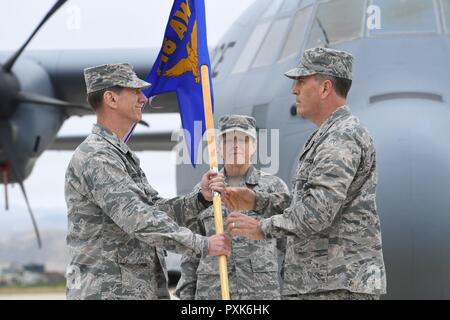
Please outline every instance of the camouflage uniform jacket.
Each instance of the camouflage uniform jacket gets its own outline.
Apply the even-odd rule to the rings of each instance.
[[[182,214],[197,213],[207,207],[199,200],[197,192],[169,200],[160,198],[157,193],[149,184],[135,154],[111,131],[95,124],[92,133],[75,151],[66,172],[65,189],[65,196],[68,209],[68,229],[67,242],[69,250],[69,263],[67,271],[67,299],[147,299],[168,298],[167,283],[167,272],[165,264],[165,249],[184,254],[202,256],[207,254],[209,241],[205,237],[193,234],[189,229],[178,226],[173,219],[180,223],[184,223]]]
[[[232,237],[232,253],[228,260],[228,274],[231,299],[236,300],[247,299],[280,299],[280,290],[281,280],[280,273],[284,257],[285,243],[286,238],[282,239],[269,239],[261,241],[248,240],[242,237]],[[221,299],[220,279],[217,257],[207,257],[199,258],[183,256],[182,261],[182,276],[178,284],[176,294],[182,299],[198,300],[213,299]],[[289,190],[284,182],[278,177],[259,171],[252,166],[240,182],[241,186],[246,186],[252,189],[271,193],[275,192],[288,194]],[[194,232],[209,236],[215,234],[214,214],[212,206],[200,213],[197,219],[191,221],[188,225]],[[264,214],[248,211],[243,212],[259,220],[270,215],[270,211]],[[224,223],[228,211],[223,207]],[[230,179],[225,175],[227,185]]]
[[[289,198],[282,194],[269,194],[257,193],[255,211],[262,212],[284,209],[283,213],[264,220],[260,224],[263,235],[267,238],[289,235],[287,242],[284,270],[284,286],[283,295],[301,294],[343,289],[353,292],[379,295],[386,292],[385,268],[383,259],[380,223],[376,207],[376,187],[377,181],[375,149],[372,139],[367,131],[351,113],[349,107],[345,106],[335,111],[308,140],[301,155],[293,183],[293,193]]]

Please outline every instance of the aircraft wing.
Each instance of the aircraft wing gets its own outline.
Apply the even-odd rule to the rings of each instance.
[[[171,151],[178,141],[171,141],[172,131],[166,131],[164,132],[142,133],[137,133],[133,134],[128,144],[133,151]],[[61,137],[57,137],[49,147],[47,150],[60,151],[73,151],[85,140],[86,136],[66,136]]]
[[[139,78],[145,79],[156,59],[160,49],[159,48],[104,49],[32,50],[24,52],[23,59],[34,65],[39,66],[43,72],[47,73],[52,85],[53,96],[49,97],[68,102],[73,106],[65,108],[65,113],[69,116],[81,116],[95,114],[86,101],[86,90],[83,72],[85,68],[108,63],[128,62],[132,64]],[[154,133],[135,133],[129,143],[132,150],[141,151],[149,150],[156,151],[164,151],[171,150],[176,143],[171,141],[172,132],[158,132]],[[167,93],[155,97],[152,102],[152,108],[145,107],[144,113],[179,113],[177,98],[175,93]],[[73,150],[84,140],[86,136],[72,136],[70,137],[56,137],[49,149],[54,150]],[[9,56],[9,53],[0,52],[0,57]]]
[[[66,108],[65,113],[70,116],[81,116],[95,114],[86,101],[86,91],[83,70],[88,67],[102,64],[124,62],[131,63],[140,78],[145,79],[156,59],[160,48],[133,48],[131,49],[107,49],[55,50],[30,50],[25,53],[23,57],[43,67],[50,77],[54,90],[55,98],[78,105],[84,105],[86,108]],[[172,149],[176,142],[171,141],[172,132],[138,133],[134,133],[129,143],[132,150],[139,151],[167,151]],[[156,96],[152,102],[152,108],[145,107],[144,113],[179,113],[177,98],[175,92]],[[55,138],[48,150],[74,150],[87,136],[64,136]]]
[[[178,105],[177,98],[175,93],[167,93],[165,94],[159,95],[154,98],[151,103],[152,107],[150,109],[147,105],[142,112],[145,114],[154,113],[158,114],[165,113],[178,113],[179,111]],[[69,116],[76,116],[95,115],[93,110],[87,103],[84,108],[66,108],[66,114]]]
[[[102,49],[60,50],[30,50],[25,53],[24,57],[42,66],[48,73],[53,85],[56,98],[75,104],[84,104],[87,108],[85,109],[67,109],[67,115],[84,115],[93,114],[89,106],[86,101],[86,91],[83,72],[84,68],[90,67],[101,64],[125,62],[132,64],[137,74],[140,78],[145,79],[158,55],[160,48],[133,48],[131,49]],[[154,98],[152,104],[153,108],[146,108],[143,113],[178,113],[178,105],[175,93],[161,94]]]

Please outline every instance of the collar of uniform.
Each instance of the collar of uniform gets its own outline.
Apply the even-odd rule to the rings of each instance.
[[[117,135],[110,130],[98,124],[94,124],[92,131],[92,133],[96,134],[100,136],[118,149],[124,154],[126,154],[131,151],[130,150],[128,146],[120,139],[117,136]]]
[[[260,177],[261,175],[260,171],[253,167],[255,166],[251,165],[248,170],[245,176],[245,183],[248,185],[258,185],[259,183]],[[227,178],[226,171],[225,173],[225,168],[223,168],[219,171]]]
[[[258,185],[260,178],[260,171],[255,168],[252,166],[250,166],[250,167],[246,174],[245,180],[247,185]]]
[[[340,107],[333,112],[320,127],[317,131],[317,133],[314,140],[316,140],[320,137],[324,135],[335,122],[350,115],[351,114],[350,109],[347,105],[343,105],[345,106]]]

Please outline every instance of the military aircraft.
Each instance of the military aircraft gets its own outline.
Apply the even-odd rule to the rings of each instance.
[[[261,168],[274,171],[289,183],[304,143],[315,128],[310,122],[296,115],[293,97],[290,92],[292,82],[283,76],[283,72],[295,66],[304,50],[311,47],[324,46],[349,51],[355,56],[353,87],[348,100],[351,108],[373,135],[377,150],[379,179],[377,201],[381,221],[388,286],[387,299],[450,299],[450,209],[450,136],[448,132],[450,68],[447,57],[450,53],[450,0],[257,0],[230,28],[212,54],[212,66],[215,97],[215,119],[226,113],[248,114],[256,117],[258,128],[279,129],[279,143],[272,143],[270,161],[258,161]],[[112,61],[126,60],[133,64],[141,77],[145,77],[159,48],[132,50],[77,50],[26,52],[16,60],[13,69],[8,55],[0,54],[2,68],[0,72],[1,166],[13,169],[8,181],[22,182],[29,174],[35,161],[44,150],[73,150],[85,137],[55,138],[62,123],[69,115],[90,113],[83,102],[85,98],[82,71],[85,67]],[[150,135],[135,135],[130,142],[132,150],[171,150],[176,143],[170,139],[171,131]],[[208,167],[205,163],[194,168],[188,164],[179,164],[177,168],[177,193],[187,193]],[[174,94],[158,96],[153,105],[162,106],[154,112],[179,112]]]
[[[37,238],[38,246],[42,247],[39,233],[23,182],[30,174],[38,157],[48,148],[65,120],[70,116],[92,114],[92,109],[81,99],[81,92],[72,90],[79,83],[73,83],[71,79],[83,80],[78,69],[79,65],[71,67],[69,62],[62,70],[57,61],[57,52],[32,52],[26,53],[25,49],[40,29],[55,12],[65,4],[67,0],[58,0],[19,49],[11,53],[0,52],[0,161],[1,183],[5,185],[5,208],[9,210],[7,185],[11,183],[18,183],[24,196]],[[157,133],[154,137],[158,138],[155,146],[146,144],[152,149],[169,150],[170,144],[157,144],[162,135]],[[150,55],[150,65],[157,53],[156,47],[153,51],[140,53]],[[136,135],[133,144],[141,141],[140,135]],[[76,50],[70,59],[76,62]],[[62,86],[56,84],[60,81],[68,82]],[[81,62],[82,68],[87,67],[90,63],[85,64]],[[150,69],[148,65],[140,71]],[[148,126],[144,120],[139,123]],[[92,58],[92,50],[87,54]],[[64,100],[70,100],[77,101],[69,103]],[[122,55],[118,51],[117,58]],[[122,58],[130,55],[125,54]]]

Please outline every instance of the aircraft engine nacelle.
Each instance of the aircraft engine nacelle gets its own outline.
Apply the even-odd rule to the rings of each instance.
[[[31,171],[36,160],[53,140],[64,121],[67,117],[65,110],[61,108],[28,102],[16,102],[8,107],[3,108],[8,114],[8,121],[11,128],[11,142],[16,152],[18,169],[21,173],[22,177],[27,178]],[[16,92],[25,92],[28,94],[37,94],[48,97],[55,97],[53,85],[47,72],[44,68],[35,62],[25,59],[20,59],[15,65],[12,71],[17,82]],[[9,182],[17,182],[13,173],[9,178]],[[0,152],[0,162],[6,161],[5,157]],[[10,91],[8,94],[12,95]]]

